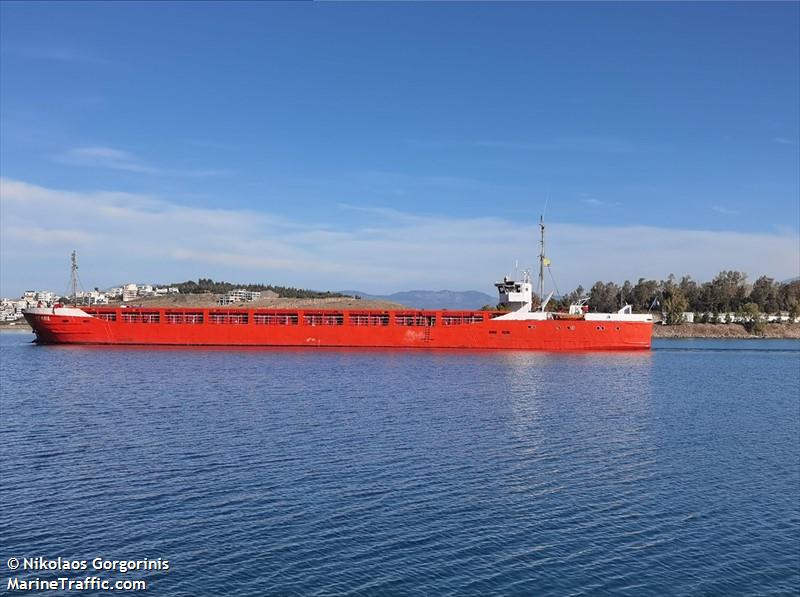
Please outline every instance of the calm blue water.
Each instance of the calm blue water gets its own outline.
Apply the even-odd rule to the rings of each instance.
[[[800,592],[800,341],[658,341],[651,353],[559,355],[535,353],[297,350],[106,349],[32,346],[29,334],[0,334],[2,398],[2,493],[0,499],[0,593],[6,590],[8,557],[169,559],[171,571],[126,575],[149,580],[149,595],[786,595]],[[66,575],[44,572],[26,578]]]

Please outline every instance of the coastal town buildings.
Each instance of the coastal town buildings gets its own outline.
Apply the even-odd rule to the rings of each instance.
[[[175,287],[155,287],[148,285],[126,284],[126,285],[103,290],[79,291],[74,298],[43,290],[33,290],[25,291],[20,298],[0,298],[0,323],[8,323],[23,319],[22,311],[28,308],[53,306],[58,300],[73,302],[82,305],[90,306],[97,305],[106,305],[113,301],[129,301],[139,297],[148,296],[162,296],[179,293],[179,289]]]

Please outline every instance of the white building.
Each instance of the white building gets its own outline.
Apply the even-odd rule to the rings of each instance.
[[[168,295],[173,294],[178,294],[180,290],[176,287],[158,287],[154,289],[154,294],[158,296]]]
[[[86,305],[105,305],[109,303],[109,299],[106,293],[98,290],[94,290],[89,292],[80,292],[77,297],[79,304]]]
[[[18,320],[23,317],[22,314],[22,309],[27,308],[27,302],[23,300],[2,299],[0,302],[0,320],[5,322]]]
[[[233,289],[219,299],[219,304],[224,305],[243,302],[248,302],[259,299],[261,296],[261,292],[255,291],[250,291],[242,289]]]
[[[126,302],[135,300],[138,295],[138,289],[137,285],[133,283],[130,283],[123,286],[122,299],[125,303]]]

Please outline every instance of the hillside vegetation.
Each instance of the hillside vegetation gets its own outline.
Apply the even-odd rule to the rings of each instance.
[[[209,278],[200,278],[196,282],[191,280],[167,285],[157,285],[177,287],[181,294],[201,294],[206,293],[222,295],[232,290],[241,289],[260,292],[271,291],[283,298],[326,298],[347,297],[351,296],[339,292],[321,291],[267,284],[238,284],[221,281],[217,282]]]

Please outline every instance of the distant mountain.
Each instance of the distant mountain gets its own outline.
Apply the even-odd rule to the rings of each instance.
[[[456,291],[442,290],[438,291],[422,290],[414,290],[394,293],[389,295],[373,295],[359,291],[351,290],[343,290],[340,294],[356,295],[369,300],[383,300],[402,304],[412,308],[432,310],[436,309],[459,310],[469,310],[478,309],[484,305],[497,303],[497,297],[493,297],[485,293],[477,291]]]

